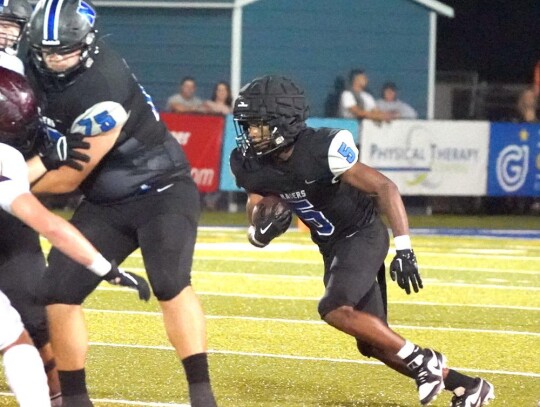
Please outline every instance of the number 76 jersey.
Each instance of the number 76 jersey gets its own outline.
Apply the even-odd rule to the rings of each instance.
[[[280,161],[273,157],[253,159],[243,157],[238,149],[233,150],[230,160],[231,168],[238,186],[249,192],[264,195],[277,195],[286,201],[296,214],[310,229],[313,241],[319,245],[325,246],[356,231],[363,226],[372,222],[376,214],[372,199],[361,191],[341,181],[340,176],[358,161],[358,151],[351,133],[346,130],[323,128],[306,128],[299,134],[290,157],[287,161]]]

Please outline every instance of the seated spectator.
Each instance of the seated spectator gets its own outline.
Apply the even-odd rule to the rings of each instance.
[[[382,98],[376,101],[377,108],[382,111],[392,113],[396,119],[416,119],[418,115],[414,108],[413,108],[408,104],[402,101],[397,98],[397,87],[395,83],[391,82],[386,82],[382,88],[381,94]]]
[[[203,105],[206,112],[226,115],[232,112],[232,97],[230,87],[228,83],[224,81],[221,81],[216,84],[214,88],[211,100],[205,101]]]
[[[336,76],[334,83],[334,88],[332,92],[328,95],[325,101],[325,117],[339,117],[340,98],[342,94],[346,87],[346,83],[345,79],[341,76]]]
[[[532,123],[539,123],[538,112],[538,101],[533,88],[529,87],[522,91],[519,96],[517,104],[517,116],[515,121],[519,122]]]
[[[177,113],[204,112],[203,103],[201,99],[196,96],[196,82],[194,78],[189,76],[183,78],[180,85],[179,93],[172,95],[167,101],[166,110],[170,112]]]
[[[393,113],[383,112],[377,109],[374,97],[365,90],[368,83],[368,78],[364,71],[355,69],[351,71],[349,78],[350,84],[350,88],[346,90],[341,94],[339,111],[341,117],[348,118],[355,118],[359,120],[365,119],[369,119],[377,121],[391,121],[394,117]]]

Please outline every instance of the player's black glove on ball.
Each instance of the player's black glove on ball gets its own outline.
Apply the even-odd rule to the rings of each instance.
[[[270,243],[270,241],[284,233],[290,226],[292,219],[292,211],[289,209],[285,209],[278,212],[274,210],[275,206],[271,210],[265,211],[266,213],[262,215],[257,219],[256,224],[249,229],[248,236],[249,242],[258,247],[264,247]]]
[[[48,171],[57,169],[62,166],[68,166],[79,171],[83,169],[81,162],[90,162],[90,156],[73,149],[90,149],[90,143],[83,141],[84,135],[79,133],[70,133],[67,137],[63,135],[54,141],[46,135],[41,136],[40,143],[38,150],[39,155],[43,164]]]
[[[417,261],[414,253],[412,249],[406,249],[402,250],[396,250],[396,254],[390,265],[390,275],[393,281],[397,281],[399,287],[405,290],[407,294],[411,293],[410,285],[412,284],[414,292],[418,292],[423,286],[418,267]]]
[[[150,300],[150,289],[147,281],[143,278],[133,273],[124,271],[119,269],[114,263],[111,263],[112,269],[102,278],[105,280],[114,285],[118,285],[131,288],[137,290],[140,299],[146,301]]]

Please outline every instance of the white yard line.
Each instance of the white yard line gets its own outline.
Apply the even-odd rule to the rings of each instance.
[[[242,259],[230,256],[216,256],[215,260],[232,261],[259,261],[263,260],[266,262],[273,260],[262,257],[275,252],[283,253],[289,251],[298,251],[301,247],[301,251],[312,252],[319,252],[315,245],[312,250],[309,246],[294,244],[282,244],[266,247],[263,252],[259,249],[253,246],[249,247],[249,245],[244,247],[243,243],[234,246],[230,243],[223,244],[219,243],[202,243],[196,245],[195,250],[219,251],[250,252],[256,252],[261,254],[261,257],[246,258]],[[418,258],[427,257],[448,257],[471,258],[480,258],[506,260],[517,260],[540,261],[540,256],[522,255],[510,255],[490,253],[473,253],[456,251],[450,252],[430,252],[423,250],[415,251]],[[296,263],[320,264],[321,260],[309,260],[311,261],[297,260],[279,259],[272,262]],[[212,256],[205,256],[195,253],[195,259],[208,259]],[[141,258],[142,254],[138,251],[129,255],[132,257]],[[389,253],[394,253],[392,248]],[[208,246],[215,245],[215,247]]]
[[[265,280],[299,280],[320,281],[322,277],[316,276],[307,276],[283,274],[248,273],[234,272],[210,271],[200,271],[194,270],[192,274],[199,274],[218,275]],[[463,287],[511,290],[534,291],[540,291],[540,287],[503,285],[497,284],[476,284],[456,282],[441,282],[436,279],[431,279],[427,278],[422,280],[430,286],[451,287]],[[131,271],[142,273],[146,272],[144,268],[132,267],[126,267]]]
[[[135,401],[116,399],[106,399],[92,398],[91,400],[96,403],[118,404],[138,406],[159,407],[190,407],[190,404],[177,404],[169,403],[151,402]],[[14,397],[13,393],[5,392],[0,392],[0,396],[9,397]]]
[[[533,336],[540,337],[540,333],[524,331],[518,331],[483,329],[463,328],[441,327],[422,326],[400,325],[390,325],[394,328],[399,329],[420,330],[435,331],[456,332],[481,333],[511,335]],[[317,320],[306,320],[260,317],[236,316],[206,315],[206,319],[221,320],[225,319],[261,322],[272,322],[288,324],[326,325],[325,321]],[[110,310],[92,309],[88,308],[84,310],[90,313],[104,313],[130,315],[161,317],[161,312],[136,311],[124,310]]]
[[[388,304],[417,305],[437,306],[450,307],[469,307],[486,308],[509,309],[528,311],[540,311],[540,307],[520,306],[516,306],[500,304],[473,304],[451,303],[442,303],[414,301],[389,301]],[[260,299],[302,301],[319,301],[321,297],[303,297],[297,296],[275,295],[250,294],[242,293],[228,293],[205,291],[197,291],[198,295],[245,298]],[[96,289],[99,291],[113,291],[121,293],[126,293],[132,295],[136,295],[135,291],[127,289],[107,286],[100,286]]]
[[[369,361],[363,360],[344,359],[332,358],[324,358],[278,354],[247,352],[230,351],[224,350],[208,350],[208,353],[212,354],[233,355],[253,357],[262,357],[284,359],[302,360],[344,363],[349,363],[371,365],[378,365],[385,366],[380,362]],[[460,371],[490,374],[495,374],[519,376],[540,378],[540,373],[498,370],[472,369],[457,367],[453,367],[453,369]],[[172,347],[168,346],[133,345],[129,344],[116,344],[100,342],[90,342],[91,346],[115,347],[122,348],[129,348],[155,350],[175,351]]]

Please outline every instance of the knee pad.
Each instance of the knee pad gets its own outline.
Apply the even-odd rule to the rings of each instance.
[[[357,347],[360,353],[364,356],[370,358],[375,356],[375,348],[372,346],[363,342],[358,339],[356,339],[357,345]]]
[[[319,301],[318,308],[319,315],[324,319],[325,315],[343,306],[353,306],[354,302],[346,297],[346,295],[341,295],[334,293],[336,292],[331,293],[327,292],[324,297]]]
[[[19,312],[24,326],[30,335],[35,345],[38,349],[49,342],[49,338],[48,325],[45,307],[36,303],[36,299],[26,297],[24,298],[19,298],[12,302],[13,307]]]
[[[172,299],[178,295],[182,290],[191,284],[191,280],[189,275],[185,276],[183,274],[182,278],[172,284],[169,282],[162,280],[158,281],[154,281],[154,279],[151,279],[151,283],[154,294],[159,301],[168,301]]]
[[[42,324],[36,325],[31,324],[29,325],[25,325],[25,329],[26,328],[33,341],[36,348],[39,349],[41,348],[49,342],[49,336],[48,325],[45,319]]]

